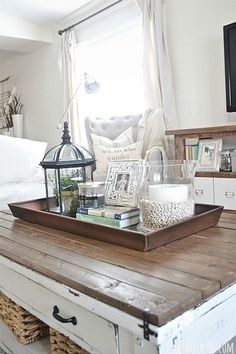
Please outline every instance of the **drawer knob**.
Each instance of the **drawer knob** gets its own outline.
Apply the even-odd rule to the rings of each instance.
[[[201,189],[196,189],[195,192],[196,195],[199,196],[203,195],[203,190]]]
[[[59,308],[55,305],[53,308],[53,312],[52,314],[54,318],[60,322],[65,323],[73,323],[71,324],[75,325],[77,324],[77,320],[75,316],[73,316],[69,318],[63,318],[63,317],[59,315]]]
[[[228,198],[233,198],[235,195],[235,193],[233,192],[225,192],[225,196]]]

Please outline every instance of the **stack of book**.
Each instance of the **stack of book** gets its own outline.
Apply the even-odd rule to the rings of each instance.
[[[186,160],[198,160],[199,145],[198,144],[198,138],[186,138],[185,140],[186,156]]]
[[[106,206],[99,208],[94,209],[82,208],[77,208],[76,218],[79,220],[87,221],[106,225],[121,228],[127,227],[139,223],[140,219],[140,209],[136,208]]]

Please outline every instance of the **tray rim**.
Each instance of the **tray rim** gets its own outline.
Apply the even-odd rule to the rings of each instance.
[[[45,210],[29,207],[29,205],[36,204],[42,205],[44,202],[46,206],[46,198],[38,198],[40,199],[35,199],[18,202],[9,203],[8,205],[14,217],[30,222],[60,230],[61,231],[72,233],[80,236],[98,240],[118,245],[118,246],[144,251],[148,251],[192,234],[193,234],[193,231],[180,237],[177,237],[168,242],[159,245],[154,247],[153,244],[153,240],[157,239],[159,234],[164,234],[168,235],[168,232],[172,233],[176,230],[184,226],[186,230],[186,225],[198,222],[199,219],[206,218],[208,216],[215,216],[215,222],[210,224],[203,228],[199,228],[196,232],[215,225],[219,220],[224,206],[194,203],[196,208],[200,208],[202,207],[206,209],[204,212],[194,215],[190,218],[168,226],[158,230],[154,230],[146,233],[128,228],[117,228],[109,225],[105,225],[97,223],[93,223],[83,220],[79,220],[75,218],[55,213],[52,213]],[[87,225],[88,229],[85,236],[84,232],[81,233],[79,229],[75,232],[67,229],[69,227],[60,227],[59,223],[51,227],[45,220],[42,224],[41,217],[46,215],[48,220],[49,219],[63,220],[67,225],[67,223],[80,226],[82,225],[82,227]],[[130,244],[124,244],[113,238],[113,239],[96,235],[87,234],[95,230],[99,233],[112,230],[116,237],[118,235],[123,239],[127,238],[126,241],[129,240],[132,245],[134,241],[139,241],[139,244],[131,246]]]

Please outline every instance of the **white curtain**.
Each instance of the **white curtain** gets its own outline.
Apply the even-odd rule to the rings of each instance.
[[[151,148],[151,144],[158,145],[162,141],[167,147],[167,139],[164,135],[165,129],[172,129],[178,126],[174,95],[172,85],[172,81],[168,54],[166,36],[164,13],[163,0],[135,0],[142,13],[143,19],[143,59],[144,81],[144,90],[145,102],[147,109],[141,122],[141,133],[143,135],[142,128],[146,129],[145,135],[146,149]],[[171,152],[169,146],[169,151],[172,156],[173,152]],[[149,139],[148,132],[151,134]]]
[[[63,91],[64,105],[64,111],[65,111],[72,99],[77,88],[79,84],[78,71],[77,67],[78,65],[77,54],[77,50],[76,39],[74,30],[64,32],[62,36],[61,49],[61,55],[60,62],[62,74]],[[73,143],[79,143],[81,140],[80,132],[82,131],[80,128],[78,109],[77,97],[75,97],[74,101],[65,117],[64,121],[68,121],[69,125],[70,134],[72,138]]]

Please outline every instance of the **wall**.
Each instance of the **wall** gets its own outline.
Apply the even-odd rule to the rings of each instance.
[[[60,43],[60,39],[56,32],[53,36],[53,44],[49,44],[31,53],[18,53],[12,54],[1,61],[1,77],[5,77],[9,74],[13,76],[13,80],[9,83],[9,87],[16,83],[17,91],[21,95],[24,105],[23,109],[24,117],[24,137],[37,140],[41,140],[49,142],[49,146],[53,146],[59,143],[62,133],[57,128],[57,123],[61,116],[63,111],[62,100],[62,88],[58,62]]]
[[[222,29],[224,25],[235,21],[236,7],[236,1],[222,0],[223,1],[211,0],[202,1],[194,0],[166,0],[167,30],[171,63],[173,70],[174,87],[176,94],[177,109],[180,119],[180,127],[195,127],[226,124],[223,43],[223,34]],[[18,91],[22,96],[24,103],[25,127],[25,137],[48,141],[50,147],[60,142],[61,132],[56,129],[57,123],[62,114],[62,94],[60,77],[58,65],[60,38],[56,32],[53,37],[53,43],[42,48],[30,54],[16,54],[0,63],[1,77],[7,74],[15,75]]]
[[[222,0],[223,1],[214,0],[196,1],[188,0],[184,1],[180,0],[166,0],[167,30],[174,85],[176,97],[177,110],[179,115],[180,125],[182,128],[221,125],[227,124],[225,104],[224,58],[223,45],[223,26],[236,21],[236,1]]]

